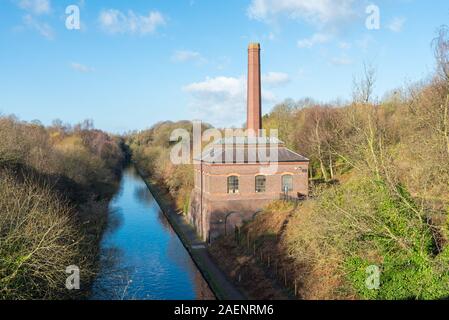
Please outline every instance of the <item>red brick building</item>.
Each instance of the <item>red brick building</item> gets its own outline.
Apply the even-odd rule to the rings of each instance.
[[[275,138],[260,137],[260,131],[262,127],[261,106],[260,44],[250,44],[248,51],[248,101],[247,122],[248,136],[227,138],[215,142],[213,147],[205,151],[197,160],[194,166],[195,178],[195,187],[192,193],[190,210],[189,215],[200,236],[205,240],[214,238],[221,234],[233,232],[234,226],[239,225],[244,221],[250,219],[267,204],[286,195],[293,197],[308,195],[308,172],[309,160],[285,147],[283,143]]]

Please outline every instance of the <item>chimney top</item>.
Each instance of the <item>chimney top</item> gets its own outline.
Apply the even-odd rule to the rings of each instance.
[[[248,48],[251,49],[260,49],[260,43],[250,43]]]

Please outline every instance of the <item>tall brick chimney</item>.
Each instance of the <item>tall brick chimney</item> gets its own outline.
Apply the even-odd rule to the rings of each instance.
[[[252,130],[257,135],[259,135],[259,130],[262,129],[261,108],[261,79],[260,56],[260,43],[250,43],[248,50],[248,79],[247,106],[247,129],[251,131]]]

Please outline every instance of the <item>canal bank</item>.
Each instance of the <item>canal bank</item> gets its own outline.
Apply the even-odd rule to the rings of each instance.
[[[199,239],[194,229],[182,215],[177,214],[173,204],[162,197],[159,186],[145,178],[136,165],[136,169],[152,194],[158,203],[162,211],[179,237],[184,246],[216,297],[218,300],[246,300],[245,296],[238,290],[218,266],[208,253],[207,244],[203,241]]]

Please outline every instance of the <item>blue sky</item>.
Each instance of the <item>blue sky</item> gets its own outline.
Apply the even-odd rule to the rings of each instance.
[[[349,0],[131,0],[0,0],[0,114],[14,114],[24,120],[40,119],[45,125],[58,118],[65,122],[75,123],[84,119],[93,119],[96,127],[113,132],[147,128],[156,122],[164,120],[200,119],[218,126],[240,126],[245,120],[245,84],[248,42],[259,41],[262,47],[263,113],[268,112],[277,103],[287,98],[297,99],[310,97],[322,102],[351,98],[353,77],[361,74],[364,62],[377,67],[376,93],[380,98],[388,91],[428,76],[435,67],[430,45],[438,27],[449,20],[449,5],[448,1],[400,0],[359,1]],[[67,5],[76,5],[80,7],[81,30],[68,30],[65,25]],[[380,10],[380,30],[369,30],[365,25],[366,7],[374,3]]]

